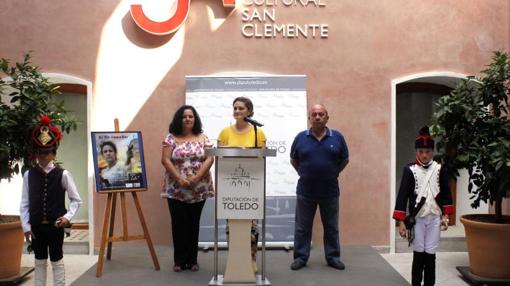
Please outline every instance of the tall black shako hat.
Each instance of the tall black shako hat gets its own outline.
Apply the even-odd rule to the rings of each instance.
[[[434,149],[435,145],[435,143],[433,139],[430,135],[429,128],[428,126],[423,126],[419,131],[419,135],[416,137],[415,142],[415,149],[422,148],[430,149]]]
[[[56,151],[62,138],[62,134],[58,127],[51,124],[52,119],[47,116],[41,116],[39,124],[33,128],[31,136],[31,140],[33,151],[37,153],[42,152],[47,152]]]

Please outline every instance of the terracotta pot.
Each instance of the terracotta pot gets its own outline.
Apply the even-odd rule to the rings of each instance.
[[[0,223],[0,279],[11,277],[19,274],[20,270],[22,252],[24,240],[24,235],[21,227],[21,223],[17,215],[17,221],[12,222]],[[14,217],[12,216],[2,216],[2,218],[9,217]]]
[[[498,224],[489,222],[495,215],[486,214],[488,215],[479,214],[475,215],[463,215],[460,219],[465,228],[466,238],[470,267],[472,273],[485,278],[510,278],[510,216],[504,216],[505,224]]]

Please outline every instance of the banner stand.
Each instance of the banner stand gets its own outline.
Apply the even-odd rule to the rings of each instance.
[[[214,234],[214,275],[208,285],[271,285],[265,274],[266,212],[265,208],[266,186],[266,157],[276,157],[276,150],[262,148],[234,148],[223,147],[206,149],[206,155],[215,157],[215,186],[216,192]],[[225,275],[218,275],[218,219],[229,219],[230,239]],[[254,275],[251,258],[250,231],[252,220],[262,220],[262,236],[261,274]]]
[[[266,174],[267,185],[266,190],[266,248],[287,250],[293,247],[294,225],[296,198],[296,183],[299,177],[297,173],[289,162],[291,145],[296,135],[300,132],[307,129],[307,75],[265,74],[253,71],[242,72],[227,72],[196,76],[192,75],[185,75],[186,82],[185,103],[194,106],[202,118],[207,118],[207,123],[204,127],[204,133],[208,135],[210,140],[215,141],[217,136],[224,127],[234,123],[232,116],[232,101],[238,97],[246,97],[251,99],[253,103],[256,117],[266,123],[262,128],[267,138],[265,148],[277,150],[278,157],[267,157]],[[199,238],[199,247],[205,251],[212,250],[214,239],[214,216],[201,216],[201,222]],[[225,220],[219,220],[219,242],[220,248],[226,244],[226,237],[224,232]],[[212,197],[206,201],[203,212],[213,214],[215,201]],[[214,167],[210,170],[214,174]]]

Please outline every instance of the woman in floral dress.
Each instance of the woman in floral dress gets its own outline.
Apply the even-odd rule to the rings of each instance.
[[[193,271],[199,271],[197,260],[200,217],[206,198],[215,196],[209,169],[213,162],[213,158],[205,155],[204,147],[211,145],[207,136],[203,134],[201,122],[198,114],[192,106],[184,105],[177,110],[169,127],[169,133],[162,143],[162,157],[161,161],[166,170],[162,197],[167,198],[171,218],[174,249],[174,271],[179,272],[186,269]]]

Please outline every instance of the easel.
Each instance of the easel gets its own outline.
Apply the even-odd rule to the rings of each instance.
[[[137,192],[147,190],[145,189],[120,189],[122,190],[106,191],[100,193],[108,193],[107,201],[104,216],[102,235],[96,273],[96,277],[101,277],[102,275],[104,262],[104,254],[106,245],[107,243],[107,251],[106,258],[111,261],[112,245],[113,242],[140,240],[146,240],[154,265],[156,271],[160,270],[159,264],[152,242],[143,214],[137,194]],[[132,194],[134,202],[143,230],[143,235],[128,235],[127,217],[125,195],[128,191]],[[122,236],[113,236],[115,217],[116,202],[118,193],[120,195],[121,203],[123,234]],[[115,131],[119,132],[119,123],[118,118],[114,119]]]

